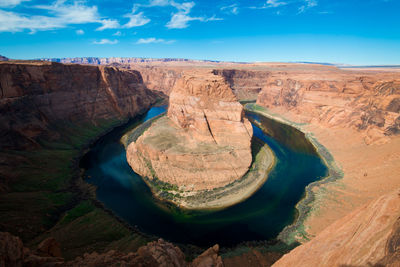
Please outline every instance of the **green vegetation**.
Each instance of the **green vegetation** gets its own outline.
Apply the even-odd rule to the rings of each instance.
[[[61,121],[51,126],[52,133],[57,133],[51,138],[43,138],[38,141],[40,148],[29,151],[17,151],[13,150],[1,151],[2,157],[7,157],[12,164],[2,170],[11,178],[8,182],[8,192],[0,194],[0,230],[10,232],[15,235],[21,237],[26,244],[33,247],[49,236],[53,236],[62,244],[63,254],[67,259],[80,255],[85,251],[100,251],[107,248],[111,249],[124,246],[128,249],[134,250],[149,238],[135,232],[126,225],[122,223],[109,213],[101,209],[93,194],[94,189],[80,179],[80,172],[78,165],[83,150],[98,137],[123,122],[119,119],[111,119],[77,124],[65,121]]]
[[[95,208],[89,201],[85,201],[79,204],[75,207],[68,211],[66,213],[62,220],[61,219],[60,224],[66,224],[73,221],[74,220],[85,215],[86,214],[94,210]]]

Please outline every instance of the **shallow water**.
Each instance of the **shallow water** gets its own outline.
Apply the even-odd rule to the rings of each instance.
[[[168,206],[154,199],[146,184],[142,181],[141,177],[134,173],[126,161],[126,156],[124,147],[119,140],[124,133],[136,125],[164,112],[166,107],[154,107],[144,116],[133,121],[122,127],[117,128],[97,141],[81,161],[81,167],[85,168],[86,181],[97,186],[97,198],[117,215],[143,232],[161,237],[170,241],[207,247],[216,243],[225,246],[232,246],[244,241],[267,240],[274,238],[286,226],[292,223],[295,218],[295,206],[302,196],[308,184],[325,176],[328,170],[311,145],[300,132],[293,128],[271,121],[252,113],[246,114],[250,119],[259,121],[267,128],[270,135],[275,137],[275,139],[266,134],[259,128],[253,125],[254,135],[269,145],[277,157],[277,164],[271,172],[267,181],[254,195],[245,201],[229,208],[220,211],[208,212],[195,211],[189,212]]]

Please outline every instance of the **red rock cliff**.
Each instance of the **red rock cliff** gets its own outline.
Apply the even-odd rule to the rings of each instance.
[[[154,102],[155,96],[144,86],[140,73],[136,71],[122,71],[112,67],[72,65],[65,65],[57,63],[33,62],[0,62],[0,147],[13,149],[26,148],[38,145],[37,141],[40,137],[49,140],[56,139],[63,134],[56,131],[56,125],[64,125],[68,123],[88,123],[96,125],[107,120],[123,120],[133,116],[146,109]]]

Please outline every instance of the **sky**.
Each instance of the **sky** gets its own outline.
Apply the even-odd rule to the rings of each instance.
[[[137,1],[121,0],[58,0],[54,1],[32,0],[0,0],[0,55],[16,59],[79,57],[134,57],[157,58],[180,58],[248,62],[289,62],[304,61],[337,63],[361,65],[400,64],[400,0],[241,0],[237,1],[229,0],[141,0]]]

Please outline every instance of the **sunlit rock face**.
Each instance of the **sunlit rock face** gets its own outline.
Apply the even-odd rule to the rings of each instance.
[[[222,187],[242,177],[247,171],[252,161],[251,148],[252,128],[250,122],[245,118],[242,105],[238,103],[232,90],[223,78],[209,73],[197,72],[183,75],[181,79],[176,83],[170,96],[168,115],[154,122],[150,128],[134,142],[128,145],[127,152],[128,161],[134,171],[141,175],[152,179],[156,177],[162,181],[176,185],[186,190],[191,190],[195,191]]]

